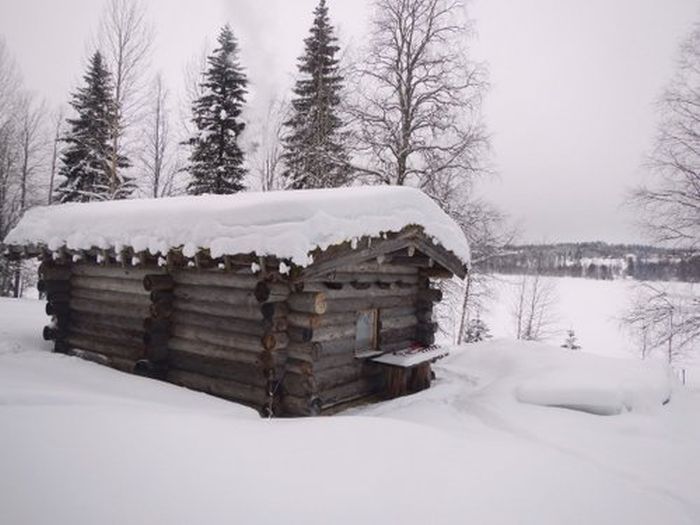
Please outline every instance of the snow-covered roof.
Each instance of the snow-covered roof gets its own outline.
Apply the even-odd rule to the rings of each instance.
[[[312,264],[312,251],[363,237],[378,237],[384,233],[398,232],[410,225],[422,227],[424,235],[443,248],[451,252],[465,265],[469,263],[469,246],[462,230],[431,198],[415,188],[390,186],[373,186],[333,189],[238,193],[234,195],[212,195],[68,204],[31,208],[4,240],[6,245],[40,245],[54,251],[62,247],[74,250],[131,248],[136,251],[166,254],[171,249],[181,248],[185,256],[192,256],[201,249],[209,249],[212,257],[251,253],[287,259],[300,266]]]

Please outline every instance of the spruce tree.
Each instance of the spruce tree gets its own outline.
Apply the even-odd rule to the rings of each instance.
[[[124,198],[130,195],[134,189],[133,180],[119,175],[116,180],[112,180],[112,147],[111,134],[116,114],[116,107],[113,99],[111,76],[99,51],[96,51],[90,59],[87,72],[83,78],[85,85],[74,92],[70,103],[76,113],[76,118],[66,119],[70,129],[62,141],[67,144],[62,155],[59,173],[64,179],[55,190],[56,202],[83,202]],[[119,155],[116,162],[121,169],[129,167],[128,158]]]
[[[247,79],[238,60],[238,45],[230,28],[227,24],[221,31],[217,40],[219,45],[207,59],[208,65],[201,87],[203,93],[193,104],[193,122],[196,128],[196,132],[189,142],[192,148],[188,170],[193,178],[187,188],[189,194],[229,194],[238,192],[244,189],[243,181],[246,171],[243,165],[244,155],[238,144],[238,140],[246,125],[240,118],[246,94]]]
[[[305,52],[298,60],[299,79],[296,81],[292,103],[292,115],[284,124],[288,129],[284,141],[285,178],[288,186],[294,189],[307,188],[338,187],[349,183],[351,172],[347,162],[347,154],[343,145],[343,124],[338,115],[343,78],[339,73],[337,54],[339,47],[335,45],[336,39],[333,28],[330,23],[325,0],[321,0],[314,12],[315,17],[309,36],[305,40]]]

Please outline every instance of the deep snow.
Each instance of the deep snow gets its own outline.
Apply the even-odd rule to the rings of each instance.
[[[261,420],[249,409],[178,387],[125,374],[71,357],[52,354],[39,337],[45,318],[41,301],[0,301],[0,523],[377,523],[688,524],[700,522],[700,393],[676,385],[660,369],[553,347],[502,340],[457,348],[435,367],[438,377],[433,388],[416,395],[355,409],[334,417],[293,420]],[[624,391],[628,401],[619,415],[604,416],[519,402],[523,389],[534,384],[547,395],[557,395],[559,386],[547,378],[575,374],[579,388],[594,386],[598,398],[608,401]],[[578,390],[575,398],[590,400],[590,391]],[[671,401],[663,406],[660,400],[670,393]]]
[[[165,199],[133,199],[36,207],[28,210],[3,242],[9,245],[41,244],[52,250],[65,246],[70,249],[113,248],[118,251],[124,247],[164,254],[173,248],[182,248],[185,255],[191,258],[202,248],[209,248],[213,257],[250,253],[286,258],[303,267],[313,262],[308,254],[316,249],[368,236],[374,237],[387,232],[397,232],[410,225],[422,226],[427,236],[451,251],[465,264],[469,263],[469,246],[462,230],[432,199],[418,189],[402,186],[369,186],[347,188],[268,192],[243,192],[233,195],[182,196]]]

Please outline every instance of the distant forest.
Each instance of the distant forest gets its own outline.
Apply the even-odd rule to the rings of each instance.
[[[476,265],[479,271],[509,274],[537,274],[551,276],[564,276],[608,280],[623,278],[632,278],[638,280],[647,280],[700,282],[700,253],[694,250],[665,248],[643,245],[609,244],[602,242],[586,242],[580,243],[536,244],[507,246],[501,254],[482,261]]]

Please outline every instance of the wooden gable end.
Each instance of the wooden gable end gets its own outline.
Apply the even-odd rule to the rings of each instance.
[[[329,247],[325,250],[317,250],[311,253],[315,261],[301,272],[302,279],[317,277],[343,267],[351,266],[378,259],[387,264],[424,267],[436,277],[449,277],[453,275],[464,279],[468,269],[454,254],[428,238],[420,227],[406,227],[401,232],[386,234],[383,238],[365,237],[353,242],[346,242]]]

